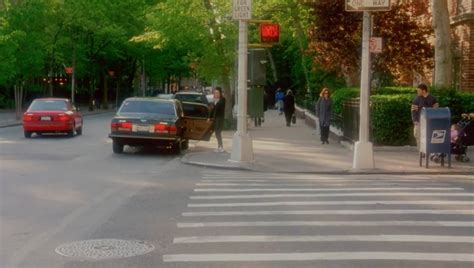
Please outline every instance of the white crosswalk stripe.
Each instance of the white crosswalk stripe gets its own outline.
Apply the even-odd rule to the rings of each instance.
[[[457,187],[372,187],[342,188],[326,187],[324,188],[202,188],[193,190],[196,192],[316,192],[339,191],[377,191],[388,190],[386,191],[395,190],[406,190],[410,191],[416,190],[420,191],[421,190],[429,190],[460,191],[464,189]]]
[[[271,194],[249,195],[223,195],[201,196],[190,196],[190,200],[205,200],[228,199],[256,199],[271,198],[294,197],[337,197],[376,196],[449,196],[470,197],[474,197],[474,193],[445,193],[441,192],[437,193],[413,192],[391,192],[381,193],[334,193],[328,194],[324,193],[310,194]]]
[[[463,187],[454,187],[452,183],[442,182],[418,176],[391,176],[383,178],[374,175],[368,176],[302,175],[250,173],[235,171],[212,171],[204,174],[189,198],[186,211],[182,213],[176,224],[177,232],[173,240],[174,246],[163,257],[163,262],[178,263],[247,263],[244,267],[259,267],[258,262],[284,262],[286,267],[302,261],[320,262],[325,261],[373,261],[416,262],[416,267],[430,267],[426,261],[443,263],[448,267],[453,263],[474,263],[474,193],[466,191]]]
[[[346,241],[344,242],[353,241],[362,241],[371,242],[375,241],[384,242],[426,242],[449,243],[474,243],[474,236],[427,236],[405,235],[373,235],[357,236],[353,235],[341,236],[334,235],[334,236],[260,236],[244,236],[205,236],[183,237],[174,238],[174,243],[178,244],[195,243],[217,243],[240,242],[323,242]]]
[[[391,260],[428,261],[455,262],[474,262],[474,254],[468,254],[419,253],[407,252],[334,252],[310,253],[280,253],[268,254],[264,253],[258,254],[186,254],[166,255],[162,258],[166,262],[230,262],[234,261],[241,262],[270,261],[284,261],[339,260]]]
[[[271,215],[391,215],[416,214],[421,215],[425,214],[444,215],[474,215],[474,209],[456,210],[406,210],[382,210],[373,209],[369,210],[290,210],[250,211],[222,211],[200,212],[183,212],[181,216],[188,217],[222,216],[248,216]]]

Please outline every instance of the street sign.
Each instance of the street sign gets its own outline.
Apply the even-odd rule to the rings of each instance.
[[[279,41],[279,24],[275,23],[264,23],[260,24],[260,39],[262,43],[278,43]]]
[[[345,10],[348,11],[389,11],[391,5],[390,0],[346,0]]]
[[[382,53],[382,47],[383,49],[382,42],[382,38],[380,37],[370,37],[369,42],[369,49],[370,53]]]
[[[233,0],[233,19],[236,20],[250,20],[251,18],[251,7],[252,1],[250,0]]]

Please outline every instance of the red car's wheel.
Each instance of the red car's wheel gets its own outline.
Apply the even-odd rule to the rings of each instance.
[[[32,132],[28,131],[24,131],[24,134],[25,138],[31,138],[32,134]]]
[[[76,128],[75,124],[74,124],[71,130],[68,131],[67,134],[69,137],[74,137],[76,133]]]
[[[81,123],[81,127],[79,127],[76,131],[77,135],[82,135],[82,133],[83,127]]]

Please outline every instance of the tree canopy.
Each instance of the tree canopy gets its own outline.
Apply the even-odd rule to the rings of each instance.
[[[143,94],[143,85],[146,84],[146,94],[154,94],[158,90],[170,90],[169,85],[174,83],[178,85],[186,78],[202,81],[206,85],[221,84],[228,95],[233,93],[236,74],[238,23],[232,19],[232,0],[104,0],[100,1],[80,0],[44,0],[26,1],[2,0],[3,7],[0,11],[0,92],[10,95],[14,85],[25,85],[28,98],[34,94],[43,95],[68,96],[71,83],[63,68],[74,63],[80,102],[90,102],[94,98],[105,99],[112,98],[108,88],[113,92],[121,87],[121,98],[135,94]],[[303,95],[311,91],[317,92],[321,86],[348,84],[357,84],[360,58],[361,28],[361,14],[344,12],[344,1],[261,0],[253,2],[253,18],[278,22],[281,30],[280,42],[267,51],[270,60],[267,79],[270,88],[280,86],[292,88]],[[374,34],[384,39],[384,52],[373,57],[374,78],[381,84],[408,83],[415,75],[423,76],[433,67],[433,47],[428,41],[432,34],[430,15],[426,8],[427,1],[397,1],[390,12],[379,12],[374,15]],[[249,40],[253,43],[258,42],[258,24],[250,23]],[[67,78],[67,82],[56,83],[57,77]]]

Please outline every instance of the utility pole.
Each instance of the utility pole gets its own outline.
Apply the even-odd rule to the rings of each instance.
[[[238,103],[237,130],[233,137],[231,161],[240,162],[250,162],[254,160],[252,141],[249,135],[247,127],[247,81],[248,47],[248,22],[251,18],[251,10],[252,0],[233,0],[233,18],[239,20],[239,34],[238,57]]]
[[[355,143],[354,151],[353,166],[354,169],[374,169],[373,145],[369,140],[369,115],[370,71],[370,62],[369,41],[371,30],[371,17],[370,12],[364,10],[363,17],[363,29],[362,50],[361,75],[360,98],[360,114],[359,137],[359,141]]]
[[[370,118],[369,114],[370,110],[369,106],[370,84],[370,53],[369,42],[372,28],[371,13],[369,12],[388,11],[391,7],[391,1],[389,0],[368,1],[352,0],[346,0],[345,6],[345,10],[349,12],[363,12],[363,24],[362,47],[361,73],[360,96],[360,111],[359,134],[359,141],[355,142],[353,162],[353,169],[357,170],[374,168],[373,145],[369,140],[369,122]]]

